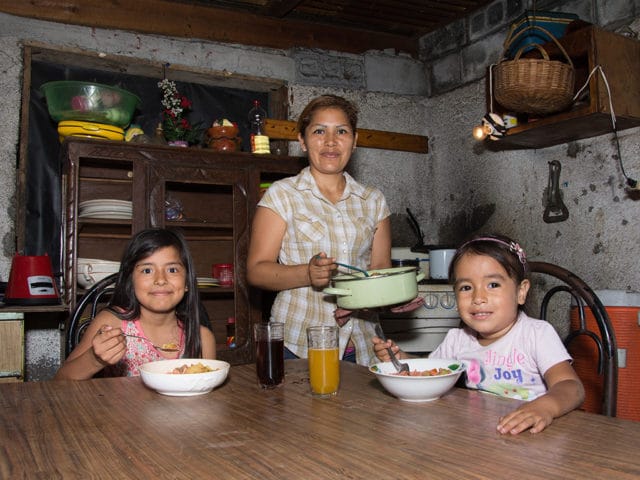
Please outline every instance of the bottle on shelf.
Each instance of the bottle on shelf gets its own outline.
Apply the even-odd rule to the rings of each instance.
[[[235,317],[230,317],[227,319],[226,328],[227,336],[226,341],[226,345],[230,348],[235,348],[236,345],[235,340]]]
[[[265,133],[265,121],[267,114],[265,110],[261,107],[259,100],[254,100],[253,105],[248,115],[250,130],[250,134],[251,152],[258,154],[270,154],[269,138]]]

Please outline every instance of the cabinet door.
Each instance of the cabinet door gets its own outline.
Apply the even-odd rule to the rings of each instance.
[[[149,163],[147,182],[150,194],[149,226],[181,229],[186,238],[193,258],[197,276],[201,279],[211,278],[214,264],[232,264],[234,272],[232,286],[210,286],[204,280],[199,289],[201,300],[208,314],[217,342],[218,358],[234,363],[245,363],[253,361],[253,355],[248,287],[246,283],[246,258],[248,246],[248,234],[249,207],[247,197],[249,174],[247,169],[204,165],[187,160],[179,163],[157,160]],[[235,317],[235,348],[229,348],[226,344],[226,324],[229,317]]]
[[[99,145],[92,149],[90,144],[84,151],[81,145],[70,144],[69,148],[68,165],[65,228],[65,279],[64,300],[72,311],[75,306],[77,297],[83,293],[85,287],[107,275],[106,271],[97,268],[90,272],[80,272],[78,258],[94,259],[119,262],[125,247],[134,232],[144,227],[146,203],[140,194],[134,187],[134,178],[143,176],[143,163],[115,157],[109,159],[100,153]],[[125,204],[130,210],[126,211]]]

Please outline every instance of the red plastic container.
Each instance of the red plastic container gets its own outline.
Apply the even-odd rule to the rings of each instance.
[[[618,373],[617,416],[621,418],[640,421],[640,293],[629,293],[622,291],[604,290],[595,292],[605,307],[612,323],[617,342],[619,366]],[[602,402],[602,379],[597,375],[598,353],[595,343],[585,336],[579,336],[569,346],[569,350],[574,359],[574,367],[585,387],[585,401],[581,409],[591,412],[600,413]],[[585,311],[587,328],[597,333],[598,329],[595,319],[588,307]],[[578,307],[572,306],[570,315],[572,330],[579,327]]]
[[[230,286],[234,284],[233,264],[220,264],[214,264],[212,268],[212,274],[213,278],[218,279],[221,286]]]

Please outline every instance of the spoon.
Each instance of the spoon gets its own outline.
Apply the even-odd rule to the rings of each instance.
[[[138,338],[148,342],[149,343],[155,348],[158,350],[166,352],[178,352],[180,348],[176,347],[170,347],[167,345],[176,345],[174,344],[165,344],[162,346],[158,346],[154,344],[148,339],[144,337],[135,335],[122,333],[123,336],[127,337]]]
[[[402,373],[404,372],[409,373],[410,371],[409,366],[405,363],[403,363],[398,360],[390,347],[387,347],[387,351],[390,356],[392,362],[398,373]],[[386,342],[387,339],[379,323],[375,323],[375,332],[377,336]]]
[[[369,272],[365,270],[358,267],[353,266],[346,264],[338,262],[334,262],[335,264],[343,267],[349,269],[357,271],[362,273],[366,276],[364,277],[368,277],[370,276]]]

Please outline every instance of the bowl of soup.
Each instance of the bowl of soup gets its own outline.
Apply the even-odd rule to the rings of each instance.
[[[411,402],[427,402],[435,400],[441,397],[453,388],[465,369],[464,364],[457,360],[445,359],[414,358],[416,359],[404,359],[400,361],[409,365],[409,374],[399,374],[391,362],[380,362],[373,365],[369,368],[370,372],[374,373],[380,383],[388,392],[401,400]]]
[[[206,394],[225,382],[230,368],[230,363],[221,360],[190,358],[180,358],[150,362],[140,366],[140,375],[145,385],[163,395],[176,396],[190,396]]]

